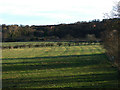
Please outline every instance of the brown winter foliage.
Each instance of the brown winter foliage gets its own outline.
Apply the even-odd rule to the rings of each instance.
[[[120,19],[110,19],[108,20],[104,23],[104,24],[106,28],[106,29],[102,34],[103,38],[102,36],[104,43],[103,44],[106,50],[106,53],[110,60],[112,60],[116,65],[120,65]]]

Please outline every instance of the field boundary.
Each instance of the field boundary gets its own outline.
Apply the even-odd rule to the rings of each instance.
[[[1,47],[0,45],[0,48],[5,49],[11,49],[16,48],[14,49],[19,48],[26,48],[39,47],[46,47],[59,46],[78,46],[91,45],[101,45],[102,41],[92,41],[94,42],[86,41],[79,41],[75,42],[74,40],[74,42],[72,41],[70,42],[60,42],[52,43],[48,43],[44,42],[46,43],[42,42],[44,43],[34,44],[35,43],[31,44],[27,44],[27,45],[23,43],[22,45],[15,45],[11,46],[13,45],[5,46],[4,43]]]

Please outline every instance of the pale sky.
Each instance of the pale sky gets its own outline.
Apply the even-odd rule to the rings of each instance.
[[[0,0],[0,24],[19,24],[26,25],[48,25],[52,24],[69,23],[73,23],[79,21],[87,21],[95,19],[99,19],[102,20],[104,15],[104,13],[108,13],[111,11],[114,4],[114,1],[120,1],[118,0]]]

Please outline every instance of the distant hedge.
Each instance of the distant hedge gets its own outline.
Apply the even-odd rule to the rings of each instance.
[[[11,45],[13,44],[10,45],[6,45],[8,46],[4,45],[4,44],[3,42],[2,49],[12,49],[16,48],[14,49],[21,48],[27,48],[40,47],[46,47],[59,46],[73,46],[86,45],[99,45],[103,42],[101,41],[91,41],[93,42],[87,41],[77,41],[75,42],[63,42],[49,43],[50,42],[46,43],[41,43],[33,44],[35,43],[29,44],[22,43],[24,44],[21,43],[21,45],[17,44],[19,45],[15,44],[17,45]],[[0,48],[1,48],[1,47],[0,46]]]

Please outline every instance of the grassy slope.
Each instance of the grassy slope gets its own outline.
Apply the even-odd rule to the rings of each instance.
[[[34,48],[14,49],[6,50],[8,49],[3,50],[3,87],[12,87],[31,88],[47,88],[66,87],[79,87],[77,88],[86,87],[90,87],[88,88],[97,87],[117,87],[118,83],[117,79],[118,75],[117,69],[112,67],[103,54],[101,54],[105,51],[99,46],[95,45],[91,46],[87,46],[81,46],[61,47],[52,47]],[[93,55],[93,54],[97,54],[98,55]]]
[[[74,46],[68,47],[70,46],[55,47],[47,47],[33,48],[29,48],[13,49],[4,49],[3,52],[3,56],[1,57],[6,58],[23,58],[21,57],[25,58],[34,57],[38,57],[53,56],[58,56],[73,55],[78,55],[91,54],[95,54],[104,52],[104,50],[102,50],[102,48],[98,45],[89,45],[85,46]]]

